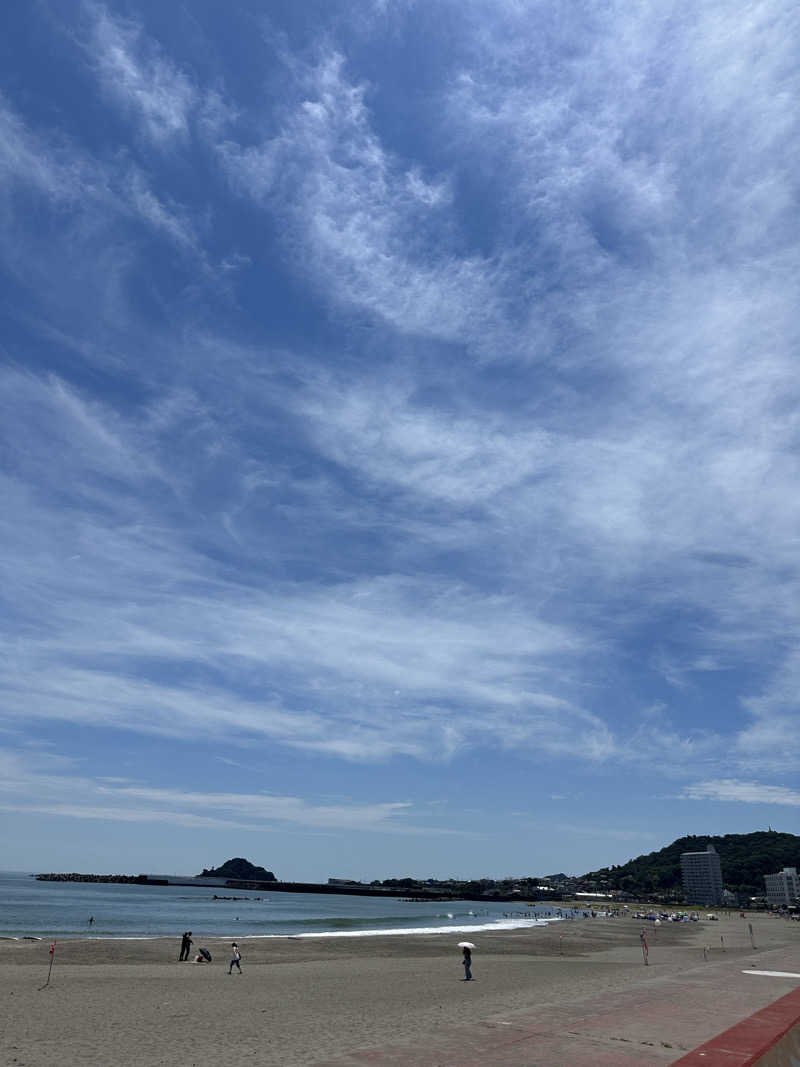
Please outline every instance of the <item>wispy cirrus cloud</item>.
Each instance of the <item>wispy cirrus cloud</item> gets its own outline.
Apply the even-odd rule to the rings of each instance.
[[[300,408],[321,448],[345,468],[359,471],[380,486],[394,485],[452,506],[479,505],[534,478],[547,477],[560,460],[560,445],[545,431],[536,427],[515,426],[512,420],[498,414],[493,418],[473,409],[460,416],[454,412],[447,420],[442,418],[441,408],[416,404],[404,389],[375,383],[339,388],[329,381],[317,396],[297,397]],[[337,397],[332,407],[331,396]]]
[[[177,739],[200,738],[244,745],[251,739],[270,739],[289,747],[356,760],[385,759],[399,754],[441,761],[463,748],[486,746],[564,753],[586,759],[605,759],[614,752],[613,735],[601,720],[556,691],[568,691],[548,663],[568,635],[540,634],[539,668],[533,672],[527,660],[535,634],[531,628],[521,643],[512,605],[459,599],[456,591],[441,590],[442,602],[415,603],[423,589],[415,582],[404,589],[365,585],[329,591],[325,598],[288,592],[242,597],[218,584],[204,596],[175,596],[176,574],[172,574],[170,596],[141,592],[172,573],[167,558],[160,569],[151,544],[142,543],[140,566],[130,552],[137,544],[118,545],[123,569],[117,577],[139,600],[127,610],[104,607],[104,588],[91,572],[101,563],[102,540],[95,530],[93,542],[69,546],[80,550],[64,560],[62,577],[50,594],[48,632],[36,643],[7,642],[16,664],[3,681],[6,716],[81,723]],[[159,677],[166,666],[182,664],[203,681],[168,684]],[[8,589],[8,595],[36,582],[36,568],[29,566]],[[488,647],[482,633],[487,624],[497,631]],[[32,612],[43,607],[39,593],[29,601]],[[157,607],[162,620],[156,628],[149,617]]]
[[[365,98],[367,86],[349,80],[343,55],[328,49],[314,66],[292,65],[295,99],[278,114],[280,133],[259,144],[243,147],[231,139],[218,144],[218,151],[234,185],[277,213],[290,227],[285,237],[294,258],[302,261],[321,293],[342,305],[374,313],[397,330],[453,341],[478,340],[483,323],[499,314],[500,293],[493,281],[501,272],[500,264],[474,255],[461,255],[455,247],[446,210],[452,199],[448,176],[426,176],[417,162],[398,159],[375,132]]]
[[[751,716],[751,720],[737,737],[737,754],[743,766],[777,774],[794,772],[800,757],[800,740],[797,735],[797,686],[800,679],[800,655],[791,648],[782,658],[779,666],[761,692],[743,697],[743,704]],[[784,618],[789,605],[781,605]]]
[[[53,473],[55,485],[67,470],[80,481],[75,486],[88,487],[93,476],[110,475],[133,482],[158,475],[156,464],[142,449],[129,423],[95,400],[83,397],[55,374],[45,379],[16,370],[0,370],[3,397],[0,404],[7,425],[14,424],[15,430],[9,451],[17,471],[31,465],[25,473],[32,480],[47,480]],[[52,463],[54,453],[59,456],[59,473],[55,474]],[[44,419],[47,427],[45,444],[39,427]]]
[[[95,63],[105,91],[139,122],[146,136],[156,143],[169,145],[173,139],[187,136],[190,116],[198,103],[198,91],[192,79],[164,54],[155,42],[143,34],[139,23],[117,16],[105,6],[87,2],[86,10],[92,22],[91,43],[88,47],[91,61]]]
[[[160,823],[187,828],[267,830],[272,826],[286,824],[304,828],[409,833],[441,832],[448,833],[447,829],[408,824],[407,815],[413,815],[413,805],[405,801],[372,804],[311,802],[304,798],[263,793],[205,793],[188,790],[155,788],[129,780],[83,777],[75,763],[50,753],[20,752],[0,748],[0,765],[3,771],[0,787],[0,811],[56,815],[62,818],[101,820],[115,822]]]
[[[131,159],[123,157],[111,160],[97,158],[72,141],[55,133],[31,128],[11,105],[0,97],[0,190],[8,196],[36,194],[41,197],[63,239],[89,251],[102,246],[102,235],[138,223],[184,252],[191,254],[202,274],[208,269],[196,227],[183,206],[171,199],[157,194],[144,171]],[[9,213],[5,221],[7,232],[6,263],[17,267],[37,245],[21,227],[21,221]]]
[[[71,154],[68,149],[60,148],[52,153],[46,151],[43,144],[27,127],[19,115],[6,99],[0,98],[0,173],[4,180],[4,185],[22,183],[56,200],[71,200],[79,196],[86,184],[85,165],[82,159]]]
[[[800,629],[797,340],[797,71],[793,5],[773,0],[745,12],[715,1],[698,12],[666,12],[658,2],[555,15],[545,4],[481,3],[458,9],[445,43],[438,20],[414,5],[376,6],[355,32],[343,7],[264,27],[257,4],[226,13],[225,34],[211,9],[188,16],[85,4],[78,33],[60,34],[62,75],[98,122],[84,130],[79,106],[60,124],[57,108],[9,90],[0,110],[3,264],[15,289],[0,389],[7,462],[3,472],[4,728],[28,721],[64,736],[158,737],[164,747],[207,742],[223,762],[249,747],[327,770],[346,761],[349,778],[425,764],[451,783],[479,755],[510,774],[615,764],[633,770],[642,751],[659,751],[658,772],[673,782],[743,782],[753,770],[774,789],[796,762],[794,637]],[[174,807],[191,818],[238,818],[215,784],[207,810],[166,795],[147,801],[154,818]],[[575,793],[553,779],[545,796]]]
[[[800,792],[787,787],[733,779],[722,779],[696,783],[686,787],[681,796],[691,800],[716,801],[750,804],[764,804],[794,807],[800,806]]]
[[[222,576],[203,553],[191,551],[184,540],[195,532],[174,525],[193,489],[175,476],[183,467],[168,428],[188,427],[193,478],[205,478],[202,454],[211,470],[219,461],[214,422],[204,427],[191,405],[164,397],[137,418],[124,418],[82,398],[59,381],[7,373],[7,426],[16,425],[13,471],[6,479],[6,499],[14,502],[15,522],[5,526],[4,596],[21,627],[44,615],[48,621],[38,640],[8,641],[16,663],[3,680],[8,715],[108,726],[167,737],[269,738],[294,748],[358,760],[384,759],[401,754],[423,759],[447,759],[461,749],[483,745],[571,753],[590,760],[605,759],[615,751],[613,732],[581,703],[578,690],[565,679],[565,661],[579,653],[584,639],[570,628],[541,620],[514,596],[481,595],[457,583],[399,576],[340,580],[318,588],[272,578],[262,588],[249,589],[234,575]],[[194,681],[165,682],[163,672],[184,663]],[[51,509],[64,499],[71,502],[69,519]],[[40,486],[38,501],[24,490],[30,480]],[[198,452],[199,432],[209,443]]]
[[[558,822],[556,825],[559,832],[575,837],[597,836],[601,839],[612,841],[635,842],[641,848],[647,847],[648,842],[653,842],[657,840],[657,835],[651,831],[618,829],[603,825],[587,825]]]

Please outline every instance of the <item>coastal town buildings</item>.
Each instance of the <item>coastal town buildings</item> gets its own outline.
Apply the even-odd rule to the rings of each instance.
[[[766,890],[767,905],[771,907],[787,907],[797,902],[800,897],[800,880],[796,867],[786,867],[779,873],[764,875]]]
[[[717,905],[721,903],[723,890],[720,861],[719,857],[713,845],[709,844],[703,852],[681,852],[681,866],[683,885],[688,903],[699,905]]]

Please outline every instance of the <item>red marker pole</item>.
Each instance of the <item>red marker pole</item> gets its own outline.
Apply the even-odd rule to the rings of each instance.
[[[40,991],[47,987],[49,985],[54,959],[56,945],[55,941],[51,943],[49,951],[50,961],[47,980],[44,985],[40,987]]]

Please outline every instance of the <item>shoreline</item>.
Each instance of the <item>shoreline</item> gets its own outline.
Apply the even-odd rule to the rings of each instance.
[[[294,939],[334,939],[390,937],[394,938],[446,936],[450,934],[486,934],[541,929],[557,924],[593,923],[606,921],[644,923],[648,930],[656,929],[651,920],[643,919],[639,913],[618,912],[613,915],[589,911],[570,915],[523,913],[502,916],[491,922],[460,923],[451,926],[409,927],[366,927],[359,929],[337,929],[271,933],[243,933],[240,928],[218,933],[198,933],[199,938],[211,941],[236,939],[243,941]],[[128,941],[170,941],[170,936],[162,933],[142,934],[94,934],[83,931],[37,935],[0,934],[0,943],[30,942],[34,943],[51,942],[67,943],[76,941],[103,942]],[[661,922],[658,929],[673,927],[690,927],[709,920],[705,915],[695,920],[675,922],[667,921]],[[728,924],[735,918],[737,924],[743,920],[730,914],[724,915],[719,927],[721,933],[730,928]],[[768,917],[770,912],[749,912],[750,920]],[[567,907],[564,911],[580,911]]]
[[[480,909],[420,914],[319,916],[310,918],[260,915],[256,921],[243,912],[243,922],[231,914],[225,918],[195,915],[193,925],[198,937],[205,938],[272,939],[289,937],[309,938],[433,936],[443,934],[475,934],[495,931],[541,928],[553,923],[587,920],[587,915],[566,910],[546,908],[541,911],[530,909],[503,912]],[[172,937],[179,924],[166,926],[162,919],[155,928],[148,930],[145,921],[127,922],[128,929],[122,928],[111,918],[101,916],[92,927],[84,922],[41,930],[35,933],[10,927],[0,933],[0,942],[28,941],[121,940],[154,940]],[[188,921],[182,916],[184,929]]]
[[[575,908],[564,908],[579,914],[552,914],[563,909],[552,909],[545,916],[531,911],[502,915],[491,921],[430,926],[365,927],[357,929],[306,930],[301,932],[243,933],[240,927],[217,933],[198,933],[198,937],[210,940],[251,940],[353,938],[432,936],[445,936],[449,934],[478,934],[541,929],[556,924],[591,923],[610,921],[644,923],[648,929],[654,929],[651,920],[643,919],[640,914],[619,911],[612,915],[598,911],[594,913]],[[170,936],[163,933],[94,934],[86,930],[37,934],[0,934],[0,943],[27,942],[39,943],[56,941],[63,943],[84,940],[94,942],[170,940]],[[677,922],[665,921],[660,923],[659,928],[693,926],[708,920],[704,915],[695,920]],[[719,928],[722,933],[729,928],[729,921],[742,921],[730,913],[724,916]],[[768,916],[766,912],[749,912],[750,921]]]
[[[277,939],[356,938],[420,936],[441,936],[449,934],[486,933],[543,928],[553,923],[577,921],[586,921],[565,917],[549,917],[540,919],[500,920],[495,923],[468,925],[456,925],[449,927],[369,928],[358,930],[307,931],[300,933],[242,933],[237,930],[226,933],[203,935],[208,940],[229,940],[252,941]],[[84,941],[94,942],[111,941],[170,941],[164,934],[136,935],[94,935],[83,932],[79,934],[33,935],[0,935],[0,942],[27,942],[40,943]]]

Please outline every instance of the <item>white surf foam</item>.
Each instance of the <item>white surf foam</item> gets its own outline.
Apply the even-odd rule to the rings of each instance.
[[[293,939],[363,937],[388,936],[457,934],[545,927],[552,923],[562,921],[560,917],[532,920],[524,919],[504,919],[483,924],[453,925],[434,927],[413,927],[365,929],[361,930],[323,931],[306,932],[294,934],[280,934],[248,935],[251,939],[266,938],[285,938],[289,937]]]

